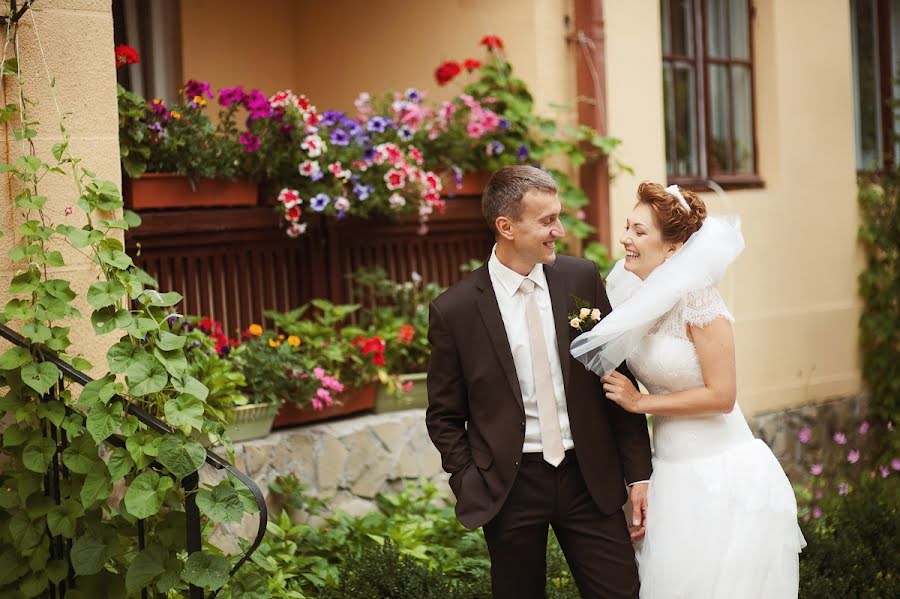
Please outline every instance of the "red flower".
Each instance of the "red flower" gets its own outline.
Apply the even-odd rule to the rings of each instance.
[[[410,324],[403,324],[400,328],[399,332],[397,336],[397,341],[404,345],[409,345],[414,337],[415,332],[415,328]]]
[[[371,360],[374,365],[381,366],[386,364],[383,354],[386,346],[386,344],[381,338],[376,336],[368,339],[360,337],[351,342],[354,346],[358,347],[363,355],[368,355],[373,354]]]
[[[493,35],[487,35],[482,38],[480,44],[485,46],[490,49],[503,49],[503,43],[501,39],[497,36]]]
[[[459,63],[455,61],[446,61],[437,68],[435,72],[435,76],[436,82],[440,85],[444,85],[457,76],[461,71],[461,67]]]
[[[139,63],[140,61],[138,53],[133,47],[125,45],[120,45],[115,47],[115,54],[116,66],[119,67],[131,64]]]
[[[293,221],[299,219],[302,213],[301,209],[295,205],[285,211],[285,219]]]
[[[483,65],[479,60],[470,58],[464,61],[463,65],[466,70],[470,72],[479,68]]]

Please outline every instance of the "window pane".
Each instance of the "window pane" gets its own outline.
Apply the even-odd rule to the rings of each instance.
[[[733,65],[732,70],[732,81],[734,113],[734,150],[735,172],[742,173],[754,173],[753,126],[753,112],[751,74],[750,68],[742,65]]]
[[[733,172],[733,166],[730,154],[731,138],[731,123],[728,66],[712,64],[709,69],[709,88],[710,132],[709,137],[711,145],[708,149],[709,169],[711,174]]]
[[[699,176],[697,134],[696,105],[696,87],[694,67],[691,63],[675,62],[664,62],[663,67],[667,172],[668,176]]]
[[[693,23],[693,0],[661,0],[662,27],[663,41],[663,50],[665,54],[672,54],[682,56],[694,56]]]
[[[723,58],[728,58],[727,36],[728,32],[727,11],[725,3],[728,0],[706,0],[706,12],[707,54],[712,57]]]
[[[900,105],[900,0],[892,0],[890,9],[891,29],[892,65],[895,66],[893,74],[893,93],[892,95],[895,105]],[[897,112],[895,108],[894,129],[894,164],[900,166],[900,118],[896,118]]]
[[[852,4],[851,19],[852,29],[854,81],[857,168],[864,170],[878,168],[882,161],[882,133],[881,126],[878,45],[875,4],[875,0],[855,0]]]
[[[730,0],[729,13],[731,24],[730,36],[731,44],[731,57],[739,59],[750,59],[749,28],[749,12],[747,0]]]

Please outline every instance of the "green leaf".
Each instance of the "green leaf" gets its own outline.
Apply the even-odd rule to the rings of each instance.
[[[87,297],[88,303],[95,309],[102,308],[107,306],[116,305],[125,293],[125,287],[117,281],[99,281],[91,284],[88,290]]]
[[[190,554],[185,563],[182,577],[187,582],[206,589],[213,590],[219,589],[228,581],[229,573],[228,562],[223,558],[208,551],[204,550]]]
[[[192,395],[198,398],[202,401],[206,400],[209,394],[209,390],[205,385],[195,378],[189,375],[181,377],[181,381],[177,378],[173,378],[172,381],[173,386],[178,392]]]
[[[54,499],[40,491],[37,491],[28,497],[25,503],[25,511],[29,518],[33,521],[46,517],[48,513],[55,505]]]
[[[87,508],[91,508],[95,503],[106,500],[112,493],[112,482],[109,477],[105,468],[97,468],[88,473],[81,489],[80,496],[81,502]]]
[[[10,282],[8,290],[10,294],[29,294],[36,290],[40,284],[41,276],[40,270],[36,266],[31,266],[26,270],[15,276]]]
[[[166,386],[169,377],[162,365],[146,352],[142,356],[138,355],[133,358],[126,371],[126,376],[129,392],[134,395],[141,396],[160,391]]]
[[[82,357],[76,356],[71,360],[71,364],[76,370],[84,372],[93,369],[93,364],[89,361]]]
[[[51,338],[52,334],[50,328],[42,324],[33,322],[29,322],[22,327],[21,331],[23,335],[34,343],[43,343]]]
[[[41,403],[37,408],[37,414],[40,418],[49,420],[53,425],[57,427],[61,425],[66,415],[65,405],[62,401],[54,400],[49,400]]]
[[[200,510],[216,523],[227,522],[239,523],[242,519],[245,512],[243,504],[237,492],[226,479],[211,489],[201,489],[197,496],[197,504]]]
[[[63,421],[61,427],[66,431],[71,441],[78,437],[83,433],[83,426],[84,422],[83,417],[79,414],[69,414]]]
[[[56,445],[51,439],[44,437],[30,440],[23,449],[22,460],[23,465],[28,469],[34,472],[41,473],[46,473],[56,451]]]
[[[142,432],[131,436],[126,439],[126,447],[130,455],[136,464],[137,469],[141,469],[147,465],[151,459],[159,456],[159,449],[162,438],[157,435],[152,435]]]
[[[120,193],[116,184],[111,181],[105,180],[101,180],[94,185],[94,189],[97,194],[97,208],[103,211],[113,211],[122,207],[122,201]]]
[[[77,474],[86,474],[103,466],[102,460],[98,457],[97,447],[89,435],[82,435],[73,440],[72,444],[63,452],[63,462],[70,471]]]
[[[79,502],[72,499],[64,499],[59,505],[52,508],[47,515],[47,525],[52,536],[62,536],[70,539],[75,537],[77,521],[84,513],[82,506]]]
[[[61,252],[54,250],[41,253],[36,256],[35,262],[39,264],[45,264],[52,267],[60,267],[65,266],[65,262]]]
[[[52,146],[51,152],[54,157],[58,162],[61,161],[63,155],[68,147],[68,142],[58,142]]]
[[[51,560],[46,567],[46,575],[53,584],[59,584],[68,574],[68,564],[66,560]]]
[[[44,528],[42,522],[32,522],[25,513],[20,511],[15,513],[9,521],[8,527],[13,545],[21,552],[31,550],[38,546],[42,540],[44,535]]]
[[[32,361],[32,357],[29,351],[25,348],[16,346],[9,349],[2,354],[0,354],[0,370],[10,370],[17,369]]]
[[[30,191],[26,190],[18,195],[15,199],[15,206],[23,210],[42,210],[47,200],[47,196],[32,195]]]
[[[99,402],[106,403],[114,395],[118,392],[121,385],[117,383],[114,374],[109,374],[101,379],[96,379],[86,384],[83,388],[78,400],[78,405],[84,407],[91,408]]]
[[[107,363],[112,373],[122,373],[128,370],[129,365],[140,360],[152,360],[145,350],[141,347],[129,341],[121,341],[111,346],[107,353]]]
[[[160,331],[160,335],[156,345],[161,350],[166,351],[177,350],[183,348],[187,339],[185,337],[171,333],[167,331]]]
[[[4,308],[3,316],[5,320],[29,320],[35,316],[35,310],[29,301],[14,299],[9,301]]]
[[[140,226],[142,221],[140,216],[136,213],[130,210],[123,210],[123,218],[130,228],[135,228]]]
[[[170,307],[175,305],[182,301],[183,297],[179,293],[175,292],[161,293],[155,290],[150,289],[145,291],[143,295],[140,299],[145,305],[161,307]]]
[[[152,545],[139,552],[134,558],[128,569],[125,580],[126,588],[129,593],[136,593],[142,589],[147,588],[154,579],[165,571],[165,562],[168,554],[160,545]]]
[[[158,329],[159,327],[158,323],[151,318],[141,317],[133,319],[132,323],[126,328],[128,334],[137,339],[143,339],[148,331],[149,332]]]
[[[108,560],[114,555],[118,548],[118,541],[115,531],[108,525],[100,524],[92,526],[84,535],[75,540],[69,553],[73,568],[76,574],[80,576],[95,574],[101,571]]]
[[[115,402],[106,403],[98,402],[91,409],[87,417],[86,428],[96,443],[99,444],[105,440],[118,429],[123,419],[122,413],[123,409],[121,403]]]
[[[21,371],[21,376],[24,383],[42,395],[46,394],[52,386],[59,381],[60,373],[57,367],[53,364],[49,362],[43,362],[37,363],[33,362],[24,366]]]
[[[184,441],[175,435],[167,435],[161,442],[159,450],[159,462],[171,472],[177,476],[179,480],[197,471],[204,463],[206,456],[206,450],[198,442],[189,439]]]
[[[204,405],[202,401],[193,395],[187,394],[180,394],[179,396],[166,402],[164,406],[164,411],[167,423],[174,427],[180,428],[189,434],[191,428],[201,430],[202,426],[202,416],[204,412]]]
[[[111,452],[107,466],[112,482],[116,482],[120,480],[130,473],[134,467],[134,463],[129,453],[126,448],[118,447]]]
[[[2,432],[3,442],[3,447],[16,447],[25,443],[34,435],[40,434],[36,431],[20,428],[19,424],[11,424]]]
[[[129,514],[140,519],[146,518],[158,513],[167,491],[174,486],[172,479],[166,476],[162,477],[154,471],[148,471],[137,476],[129,486],[124,498],[125,506]]]
[[[166,352],[154,348],[153,354],[171,376],[177,378],[183,377],[188,369],[188,365],[186,357],[182,350],[174,350]]]
[[[107,248],[103,248],[98,251],[97,255],[101,263],[108,265],[120,270],[124,270],[134,265],[132,259],[124,252],[120,250],[111,250]]]

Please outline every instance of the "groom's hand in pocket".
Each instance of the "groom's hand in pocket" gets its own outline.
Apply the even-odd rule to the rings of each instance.
[[[641,482],[635,484],[630,487],[630,501],[632,509],[630,528],[631,539],[633,543],[642,539],[646,530],[648,502],[648,491],[649,483],[645,482]]]

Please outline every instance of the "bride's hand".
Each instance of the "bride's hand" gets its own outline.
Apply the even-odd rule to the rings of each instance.
[[[615,402],[627,411],[634,413],[644,413],[640,406],[640,400],[642,395],[627,377],[617,371],[614,371],[600,378],[607,398]]]

